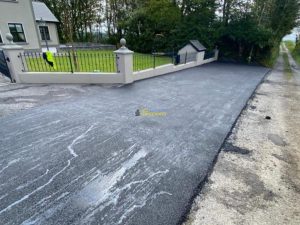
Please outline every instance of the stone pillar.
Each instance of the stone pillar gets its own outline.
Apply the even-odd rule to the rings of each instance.
[[[116,51],[115,52],[117,56],[117,67],[118,73],[120,73],[123,75],[125,84],[132,83],[134,82],[133,73],[133,56],[134,52],[129,50],[126,46],[126,41],[125,39],[121,39],[120,43],[122,47]]]
[[[196,56],[196,61],[198,66],[199,65],[203,64],[204,58],[204,56],[205,52],[203,51],[199,52],[198,52]]]
[[[1,48],[3,51],[6,58],[8,67],[13,81],[14,82],[20,83],[21,82],[19,76],[20,73],[22,72],[23,68],[22,62],[19,55],[24,53],[24,50],[22,46],[19,46],[12,42],[13,38],[11,34],[9,32],[7,35],[6,33],[6,38],[8,41],[10,43],[3,46],[1,46]]]

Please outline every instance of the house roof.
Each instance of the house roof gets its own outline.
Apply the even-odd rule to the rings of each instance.
[[[189,43],[199,52],[204,51],[207,49],[197,40],[190,40]]]
[[[42,19],[47,22],[59,22],[58,20],[46,5],[42,2],[32,2],[36,21],[40,21],[42,17]]]

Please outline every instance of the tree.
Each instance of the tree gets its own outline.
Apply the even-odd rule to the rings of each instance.
[[[142,52],[161,51],[168,51],[179,48],[192,39],[197,39],[210,49],[214,48],[216,44],[220,46],[222,55],[241,60],[260,60],[268,56],[273,49],[278,47],[283,36],[288,33],[297,25],[299,6],[298,0],[88,0],[84,1],[78,0],[43,0],[54,13],[60,21],[59,28],[59,34],[62,41],[93,41],[92,27],[101,21],[105,21],[110,44],[117,44],[122,37],[126,37],[128,44],[133,50]]]
[[[281,40],[296,24],[299,8],[299,4],[297,0],[256,0],[252,1],[238,0],[226,0],[221,2],[223,13],[222,23],[219,28],[222,35],[219,41],[223,53],[225,52],[230,57],[235,57],[241,60],[246,59],[250,61],[253,57],[257,60],[261,60],[264,56],[268,57],[273,48],[278,48]]]
[[[296,23],[299,11],[299,2],[296,0],[274,0],[270,12],[271,10],[270,21],[271,29],[273,30],[275,39],[277,41],[279,41],[297,25],[297,23]]]
[[[207,0],[186,0],[182,2],[181,7],[182,19],[180,24],[177,28],[176,33],[177,38],[175,41],[178,47],[181,45],[186,44],[188,40],[197,39],[201,41],[205,45],[209,48],[215,48],[216,39],[218,38],[218,31],[216,28],[216,16],[217,4],[215,1]]]
[[[97,14],[101,5],[99,0],[87,0],[83,1],[77,0],[42,0],[51,10],[60,22],[58,26],[59,37],[62,42],[70,42],[71,40],[78,41],[91,41],[93,35],[89,35],[92,31],[92,26],[95,22],[97,18]]]
[[[135,50],[145,52],[149,52],[154,50],[159,51],[168,49],[172,49],[172,40],[174,37],[174,31],[177,26],[180,22],[181,18],[179,8],[172,2],[168,0],[148,0],[150,1],[140,3],[141,7],[133,12],[129,20],[125,25],[125,35],[128,39],[128,43]]]

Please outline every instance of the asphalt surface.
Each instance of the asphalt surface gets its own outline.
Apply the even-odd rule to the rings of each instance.
[[[300,225],[300,128],[300,68],[282,43],[280,56],[272,71],[265,79],[247,105],[223,147],[213,171],[198,197],[195,199],[193,207],[185,225],[242,225],[272,225],[276,224],[295,225]],[[288,53],[292,73],[286,72],[288,67],[283,59],[282,55]],[[267,115],[271,119],[266,119]]]
[[[189,207],[197,187],[206,175],[222,143],[234,122],[251,95],[268,70],[264,68],[213,63],[208,65],[138,82],[134,84],[121,87],[109,88],[96,86],[84,87],[90,90],[58,102],[52,102],[6,116],[0,117],[0,218],[1,224],[20,224],[24,225],[39,224],[45,225],[50,224],[90,224],[113,225],[121,224],[134,225],[177,225]],[[146,107],[151,111],[168,113],[162,117],[135,117],[136,110]]]

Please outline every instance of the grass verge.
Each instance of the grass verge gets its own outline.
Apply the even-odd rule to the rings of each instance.
[[[291,51],[292,56],[298,65],[300,65],[300,44],[298,43],[294,48],[292,52]]]
[[[299,44],[297,45],[296,46],[295,42],[291,41],[286,41],[284,42],[286,46],[291,54],[293,58],[296,62],[299,66],[300,64],[300,48]]]
[[[297,64],[300,65],[300,53],[296,51],[294,51],[293,53],[292,51],[292,55]]]
[[[264,57],[264,58],[260,60],[261,64],[267,67],[272,68],[276,62],[278,58],[280,49],[279,50],[279,46],[275,46],[277,47],[273,47],[270,52],[269,51],[268,57]]]
[[[287,53],[283,53],[284,68],[284,72],[287,77],[290,78],[293,76],[292,70],[291,67],[289,60],[288,54]]]
[[[291,53],[294,51],[295,47],[295,42],[291,41],[284,41],[285,44],[288,49]]]

